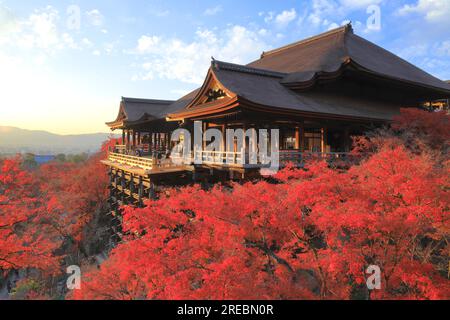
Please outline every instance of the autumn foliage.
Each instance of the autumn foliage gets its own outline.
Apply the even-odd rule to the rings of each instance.
[[[15,298],[34,299],[55,298],[52,288],[55,277],[63,278],[67,264],[83,264],[82,288],[69,293],[66,298],[81,299],[450,299],[450,283],[448,275],[450,186],[449,135],[449,116],[443,112],[430,113],[407,108],[389,128],[381,128],[362,137],[355,137],[354,152],[363,160],[347,170],[331,168],[326,162],[311,161],[302,170],[289,166],[271,178],[252,182],[218,185],[206,190],[197,185],[180,188],[170,188],[159,194],[157,199],[147,201],[145,208],[125,207],[123,213],[123,238],[100,268],[93,264],[88,265],[88,253],[84,252],[86,242],[92,241],[89,230],[96,215],[107,211],[107,171],[100,162],[112,141],[104,145],[102,152],[82,163],[52,162],[33,170],[24,169],[21,157],[0,160],[0,280],[14,271],[25,270],[28,276],[20,279],[13,290]],[[370,264],[381,268],[381,290],[368,290],[366,283],[369,274],[365,272]]]
[[[24,294],[25,298],[44,298],[46,290],[40,286],[28,284],[41,284],[45,287],[48,279],[65,273],[65,267],[68,261],[78,259],[83,231],[99,207],[103,205],[107,194],[107,175],[99,160],[104,157],[107,146],[106,143],[101,153],[93,156],[87,161],[83,163],[63,163],[53,162],[43,165],[37,170],[28,170],[23,167],[22,157],[0,160],[0,286],[2,277],[6,277],[11,271],[17,271],[21,270],[33,275],[33,279],[23,279],[17,284],[24,283],[33,290]],[[39,295],[34,289],[39,287]]]
[[[370,150],[363,161],[347,170],[332,169],[323,162],[308,163],[304,169],[286,168],[270,179],[242,184],[234,183],[203,190],[198,186],[168,189],[155,200],[148,201],[145,208],[124,207],[123,226],[126,236],[100,268],[84,273],[82,289],[75,291],[70,297],[80,299],[370,299],[450,299],[450,282],[448,278],[449,198],[450,165],[448,159],[448,114],[406,110],[390,128],[359,140],[360,152]],[[381,268],[381,290],[368,290],[366,269],[371,264]]]

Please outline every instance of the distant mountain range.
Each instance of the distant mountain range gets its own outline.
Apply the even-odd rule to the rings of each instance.
[[[84,152],[91,153],[97,152],[100,148],[102,143],[107,140],[112,135],[105,133],[84,134],[76,135],[61,135],[39,130],[27,130],[14,127],[0,126],[0,154],[28,153],[51,155],[55,155],[59,153],[71,154],[75,154]]]

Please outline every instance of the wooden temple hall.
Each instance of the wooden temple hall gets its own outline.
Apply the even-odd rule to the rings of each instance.
[[[182,177],[198,178],[207,175],[229,179],[237,179],[255,173],[255,167],[239,163],[239,157],[245,156],[247,150],[237,150],[223,144],[223,150],[209,151],[198,149],[204,162],[200,165],[189,164],[177,165],[171,162],[169,155],[174,143],[170,142],[171,133],[178,128],[184,128],[191,131],[195,121],[202,121],[203,129],[216,128],[223,132],[227,129],[241,129],[255,128],[279,129],[280,161],[300,162],[306,157],[313,154],[329,158],[345,157],[351,148],[351,136],[391,121],[402,107],[419,107],[437,101],[446,101],[450,96],[450,84],[438,79],[395,55],[355,34],[350,24],[340,28],[269,51],[262,53],[259,59],[246,65],[234,64],[213,59],[202,86],[176,101],[146,99],[122,98],[117,118],[106,124],[113,130],[122,130],[122,140],[103,162],[110,167],[112,188],[120,202],[139,203],[152,193],[154,186],[164,182],[175,183]],[[226,162],[229,158],[235,159],[235,163]]]

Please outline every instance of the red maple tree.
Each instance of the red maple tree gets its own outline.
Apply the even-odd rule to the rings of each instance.
[[[65,273],[65,266],[68,262],[78,261],[82,241],[90,241],[82,238],[86,227],[101,206],[105,204],[107,193],[107,175],[99,159],[104,159],[107,149],[115,141],[109,141],[103,145],[102,152],[92,156],[86,161],[82,163],[60,163],[56,161],[45,164],[34,170],[24,169],[22,157],[18,157],[11,159],[0,160],[0,272],[6,274],[13,270],[34,270],[33,275],[17,282],[16,287],[29,288],[20,295],[25,298],[46,297],[51,285],[50,276]]]
[[[53,238],[49,232],[49,226],[44,222],[47,219],[46,212],[42,210],[44,203],[39,192],[39,186],[34,176],[29,172],[22,170],[20,166],[21,162],[19,158],[4,160],[0,164],[0,270],[7,271],[12,269],[35,268],[54,272],[57,268],[58,264],[58,258],[53,255],[53,252],[60,244],[58,240]]]
[[[311,163],[301,170],[288,167],[274,176],[275,180],[215,187],[207,192],[197,186],[166,190],[157,200],[148,201],[145,208],[125,207],[123,227],[127,235],[99,270],[92,270],[84,275],[82,289],[73,293],[73,298],[80,299],[346,299],[354,298],[375,299],[448,299],[450,295],[450,284],[447,277],[449,221],[449,165],[440,158],[431,158],[427,152],[417,153],[404,143],[398,143],[403,139],[398,133],[391,137],[383,136],[367,159],[347,170],[332,169],[324,162]],[[366,270],[371,264],[381,268],[381,290],[368,290]]]

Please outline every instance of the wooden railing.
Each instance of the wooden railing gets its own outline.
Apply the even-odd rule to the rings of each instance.
[[[289,162],[296,164],[302,163],[305,161],[313,159],[323,159],[329,161],[338,160],[346,160],[352,157],[348,152],[330,152],[326,153],[318,152],[302,152],[299,150],[279,150],[279,163],[283,165]],[[248,154],[243,152],[208,151],[200,150],[196,152],[196,159],[201,159],[202,163],[211,164],[219,164],[238,165],[242,164],[247,165],[250,163]],[[258,154],[257,158],[256,165],[263,165],[261,160]]]
[[[120,153],[124,154],[122,153],[126,153],[127,147],[126,145],[115,145],[114,148],[114,152]]]
[[[122,164],[125,164],[133,167],[137,167],[141,168],[145,170],[150,170],[154,167],[154,163],[153,159],[149,158],[140,157],[127,155],[113,152],[109,152],[108,160]]]
[[[352,156],[347,152],[302,152],[298,150],[280,150],[279,153],[280,163],[285,162],[301,162],[306,160],[315,159],[335,160],[336,159],[346,159]]]
[[[199,150],[195,152],[196,159],[200,159],[204,163],[209,164],[213,163],[214,164],[242,164],[243,162],[242,160],[246,158],[244,152],[240,152],[218,151],[211,151]]]
[[[147,170],[151,170],[156,168],[173,167],[183,165],[189,165],[194,163],[193,153],[188,159],[176,158],[177,157],[158,159],[160,157],[142,157],[113,152],[109,152],[108,160],[133,167],[138,167]],[[255,166],[265,166],[258,156],[256,164],[250,164],[249,155],[243,152],[217,151],[211,151],[199,150],[195,152],[195,159],[201,160],[203,164],[213,164],[227,166],[242,166],[246,167]],[[346,160],[353,159],[349,153],[339,152],[319,153],[321,152],[302,152],[298,150],[279,150],[279,162],[281,167],[290,162],[296,164],[302,164],[306,161],[314,159],[323,159],[331,163],[336,160]]]
[[[167,154],[168,150],[164,149],[165,148],[155,149],[151,149],[150,145],[148,144],[143,144],[139,145],[135,145],[137,146],[129,145],[116,145],[111,148],[110,151],[115,153],[141,157],[139,156],[149,156],[156,157],[158,156]]]

